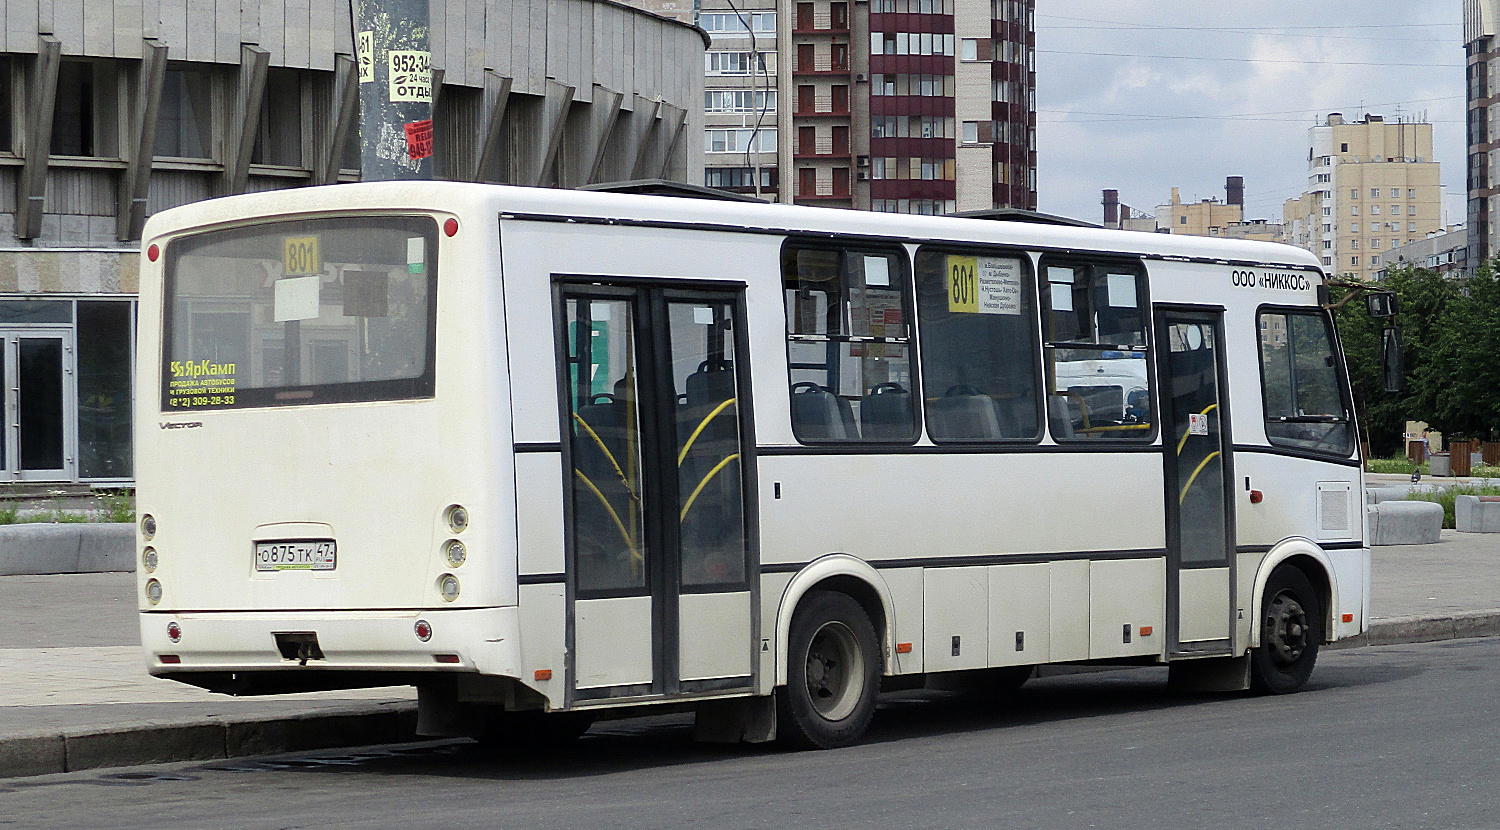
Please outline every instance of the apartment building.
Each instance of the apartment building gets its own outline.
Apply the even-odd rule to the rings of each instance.
[[[1464,0],[1463,17],[1466,60],[1467,135],[1467,229],[1468,261],[1476,265],[1487,261],[1500,252],[1500,231],[1497,227],[1495,212],[1500,210],[1500,204],[1491,204],[1500,192],[1500,106],[1500,52],[1495,37],[1500,33],[1500,0]]]
[[[1407,266],[1429,269],[1448,276],[1461,277],[1470,273],[1469,264],[1470,244],[1465,226],[1453,225],[1444,230],[1432,233],[1423,238],[1388,251],[1380,256],[1380,268],[1376,275],[1376,279],[1384,279],[1391,270]]]
[[[1242,176],[1228,176],[1225,181],[1225,199],[1208,198],[1187,202],[1181,199],[1180,188],[1172,187],[1168,203],[1155,206],[1154,214],[1144,213],[1120,202],[1117,189],[1103,190],[1104,227],[1136,231],[1231,238],[1278,242],[1283,241],[1283,226],[1263,219],[1246,221],[1244,217],[1244,181]]]
[[[1034,0],[703,0],[697,21],[713,39],[705,65],[706,185],[753,193],[758,180],[762,197],[790,203],[928,214],[1007,207],[1036,208]],[[639,0],[648,10],[681,14],[685,5],[677,0]]]
[[[1379,270],[1381,253],[1414,241],[1442,227],[1440,169],[1433,156],[1432,124],[1419,121],[1388,121],[1378,115],[1368,115],[1356,122],[1346,122],[1341,113],[1333,113],[1309,131],[1308,189],[1299,197],[1283,204],[1283,222],[1289,242],[1317,254],[1328,272],[1368,280]]]

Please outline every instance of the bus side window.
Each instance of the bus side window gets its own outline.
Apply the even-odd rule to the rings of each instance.
[[[925,247],[915,256],[915,276],[920,323],[927,432],[935,443],[1035,440],[1040,436],[1038,354],[1033,291],[1026,259],[1020,256],[940,251]]]
[[[796,438],[803,443],[836,442],[907,443],[914,441],[917,433],[906,283],[908,275],[904,256],[898,251],[851,247],[799,246],[790,243],[783,251],[782,264],[787,330],[792,427]]]
[[[1350,419],[1341,390],[1345,387],[1334,352],[1328,318],[1316,311],[1263,310],[1259,316],[1260,343],[1267,438],[1272,445],[1325,453],[1342,458],[1348,457],[1352,451]]]
[[[1049,421],[1054,438],[1060,441],[1079,440],[1101,441],[1151,440],[1155,428],[1149,388],[1148,321],[1144,269],[1137,263],[1081,262],[1045,256],[1037,282],[1043,297],[1043,332]]]

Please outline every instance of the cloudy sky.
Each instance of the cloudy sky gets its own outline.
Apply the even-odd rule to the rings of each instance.
[[[1265,0],[1256,4],[1171,0],[1037,0],[1038,209],[1095,222],[1102,222],[1101,189],[1116,188],[1123,203],[1148,211],[1168,200],[1172,186],[1180,187],[1183,200],[1224,197],[1225,176],[1245,176],[1246,216],[1280,222],[1282,201],[1305,190],[1309,127],[1329,112],[1342,112],[1350,121],[1362,114],[1426,118],[1432,124],[1449,222],[1463,222],[1465,194],[1464,83],[1461,0]]]

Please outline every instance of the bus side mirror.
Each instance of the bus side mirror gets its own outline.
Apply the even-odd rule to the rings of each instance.
[[[1394,393],[1402,391],[1404,384],[1404,360],[1399,328],[1393,326],[1383,329],[1382,365],[1385,391]]]
[[[1393,292],[1371,292],[1366,297],[1368,313],[1370,317],[1380,319],[1387,319],[1395,316],[1399,310],[1397,295]]]

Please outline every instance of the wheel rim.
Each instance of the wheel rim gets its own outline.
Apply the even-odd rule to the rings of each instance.
[[[1306,611],[1293,593],[1284,591],[1277,594],[1268,607],[1265,622],[1264,640],[1275,663],[1280,667],[1290,666],[1301,658],[1309,644],[1309,629]]]
[[[854,711],[864,691],[865,677],[864,656],[851,629],[842,622],[830,621],[820,627],[811,639],[806,660],[806,685],[809,698],[815,711],[826,720],[835,721],[845,718]]]

